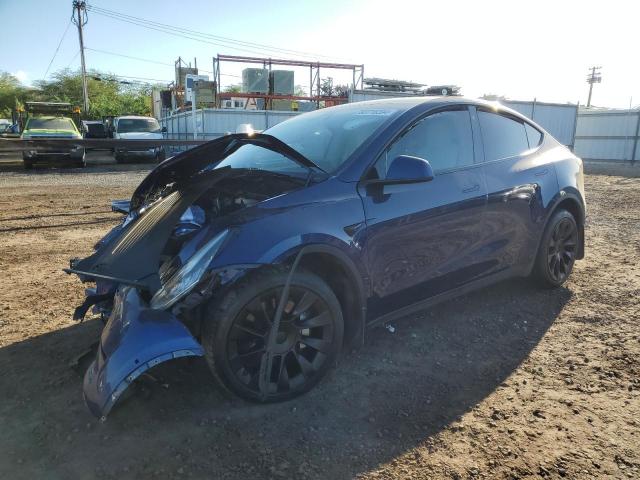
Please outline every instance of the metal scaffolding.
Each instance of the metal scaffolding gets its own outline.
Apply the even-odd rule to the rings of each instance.
[[[320,69],[333,69],[352,70],[352,90],[362,89],[364,80],[364,65],[323,62],[314,62],[298,60],[280,59],[240,56],[218,54],[213,60],[213,74],[216,84],[215,98],[216,106],[220,107],[220,100],[227,98],[246,98],[247,100],[260,98],[265,100],[264,109],[270,109],[272,100],[300,100],[315,101],[318,108],[321,102],[330,102],[334,104],[348,102],[347,97],[331,96],[322,95]],[[252,64],[259,64],[271,74],[272,66],[276,65],[281,66],[309,67],[309,96],[287,95],[276,95],[272,93],[257,93],[245,92],[241,93],[221,92],[221,62],[230,62]]]

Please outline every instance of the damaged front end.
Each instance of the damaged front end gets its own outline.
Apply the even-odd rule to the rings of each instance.
[[[212,295],[213,290],[255,265],[214,265],[216,256],[234,236],[234,230],[253,215],[260,215],[252,207],[263,201],[308,184],[309,178],[290,176],[255,169],[223,167],[215,168],[218,163],[246,144],[258,145],[287,157],[312,170],[306,159],[275,138],[265,135],[231,135],[171,158],[154,169],[140,185],[130,201],[113,202],[112,209],[126,214],[125,220],[96,244],[94,253],[85,259],[73,259],[66,272],[76,274],[84,282],[96,282],[96,289],[87,289],[86,301],[75,310],[74,317],[81,320],[91,306],[108,319],[102,334],[97,356],[85,374],[84,397],[93,415],[105,417],[126,388],[145,371],[162,362],[178,357],[203,355],[203,350],[197,339],[199,327],[191,323],[190,314]]]
[[[137,290],[131,287],[122,287],[116,292],[113,311],[102,333],[97,356],[85,374],[83,388],[85,401],[90,411],[99,418],[105,418],[114,404],[131,383],[143,373],[158,364],[176,358],[190,356],[200,356],[204,354],[203,349],[184,324],[169,312],[150,308],[142,298]]]

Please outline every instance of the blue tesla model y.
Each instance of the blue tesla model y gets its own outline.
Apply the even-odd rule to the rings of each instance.
[[[438,302],[506,278],[528,275],[543,287],[558,287],[566,281],[576,260],[583,258],[585,209],[582,161],[539,126],[514,111],[486,102],[458,97],[411,98],[347,104],[297,116],[258,134],[233,134],[211,141],[162,162],[139,184],[130,201],[114,202],[114,208],[125,213],[122,223],[109,232],[86,259],[73,259],[67,271],[96,284],[74,316],[81,318],[91,306],[107,319],[96,358],[84,376],[84,396],[92,413],[104,417],[129,384],[153,365],[181,356],[204,356],[214,376],[224,388],[247,399],[266,403],[288,399],[311,389],[334,364],[344,344],[362,343],[367,328],[413,312]]]

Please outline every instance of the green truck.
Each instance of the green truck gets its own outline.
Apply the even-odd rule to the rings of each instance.
[[[25,102],[25,111],[27,115],[21,137],[24,140],[69,139],[82,139],[82,135],[72,117],[77,114],[69,103],[47,102]],[[25,169],[31,169],[37,163],[60,163],[72,166],[81,167],[86,167],[85,150],[80,144],[62,147],[33,148],[23,151],[23,161]]]

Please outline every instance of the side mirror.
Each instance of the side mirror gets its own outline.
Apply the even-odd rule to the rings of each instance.
[[[433,169],[427,160],[418,157],[406,155],[399,155],[391,162],[385,179],[378,180],[374,180],[373,183],[393,184],[402,184],[428,182],[434,179]]]
[[[161,132],[163,133],[167,133],[167,131],[168,131],[166,126],[164,126],[161,128]]]

